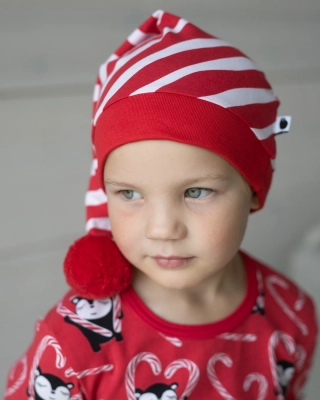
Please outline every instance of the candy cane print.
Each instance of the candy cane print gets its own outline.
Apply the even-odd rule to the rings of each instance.
[[[33,391],[33,384],[35,377],[35,372],[37,367],[40,363],[40,360],[43,354],[47,347],[53,347],[55,351],[56,355],[56,368],[60,369],[64,367],[67,359],[63,356],[61,347],[53,336],[47,335],[42,340],[40,344],[37,349],[36,353],[34,357],[29,379],[29,388]],[[34,393],[31,393],[31,398],[34,400]]]
[[[303,367],[305,363],[307,355],[305,348],[301,345],[297,345],[296,352],[296,357],[297,359],[296,364],[296,368],[299,370],[301,370]]]
[[[95,324],[80,317],[67,308],[61,305],[61,303],[60,303],[57,308],[57,312],[64,317],[68,316],[72,321],[94,332],[106,337],[112,337],[113,333],[109,330],[105,328],[99,326]]]
[[[269,360],[274,386],[277,391],[279,400],[284,400],[282,393],[282,389],[279,382],[276,362],[277,362],[275,351],[280,341],[283,343],[289,355],[293,355],[296,351],[296,347],[294,339],[289,335],[283,332],[279,331],[275,331],[271,336],[269,340],[268,347]]]
[[[253,334],[241,334],[227,333],[223,333],[225,334],[218,335],[217,338],[226,340],[235,341],[253,342],[257,340],[257,336]]]
[[[296,314],[286,303],[283,299],[278,293],[274,287],[275,284],[287,290],[289,289],[289,284],[285,281],[277,276],[271,276],[267,278],[267,285],[270,292],[278,304],[281,308],[288,316],[299,328],[304,336],[308,336],[309,332],[308,328],[304,323]]]
[[[262,292],[264,287],[263,286],[263,279],[262,274],[260,270],[257,270],[256,273],[256,275],[258,283],[258,290],[260,294]]]
[[[168,341],[168,342],[177,347],[182,347],[182,341],[180,339],[166,336],[163,334],[159,332],[158,332],[160,336],[161,336]]]
[[[306,296],[301,289],[299,289],[299,293],[298,298],[295,303],[294,306],[295,311],[301,311],[305,304],[306,300]]]
[[[121,314],[121,300],[119,295],[116,295],[113,299],[114,308],[113,311],[113,327],[115,332],[120,333],[122,329],[122,322],[121,318],[119,318]]]
[[[255,382],[255,381],[259,383],[259,391],[258,395],[257,400],[265,400],[267,396],[268,392],[268,383],[266,377],[259,373],[250,373],[246,378],[243,387],[246,392],[248,392],[253,382]]]
[[[8,397],[12,395],[21,387],[25,380],[27,376],[27,357],[23,356],[12,368],[10,372],[9,379],[13,381],[17,365],[20,364],[22,365],[22,371],[19,377],[12,386],[8,387],[4,395]]]
[[[39,319],[36,323],[35,327],[35,331],[38,332],[40,329],[41,324],[44,319],[45,318],[39,318]]]
[[[293,392],[297,400],[305,398],[302,393],[303,392],[304,384],[307,380],[308,379],[309,371],[304,371],[297,379],[293,387]]]
[[[82,394],[79,393],[74,395],[68,400],[83,400],[83,398]]]
[[[301,374],[299,376],[294,384],[293,389],[293,391],[297,399],[300,398],[302,390],[305,381],[307,380],[308,376],[308,369]],[[307,355],[305,348],[301,345],[297,345],[296,356],[297,359],[296,366],[299,371],[301,371],[304,366],[306,361]]]
[[[231,368],[233,364],[232,360],[227,354],[223,353],[218,353],[213,356],[212,356],[208,362],[207,367],[207,374],[210,381],[213,386],[222,397],[227,400],[235,400],[235,398],[231,396],[218,379],[215,370],[215,364],[219,361],[223,362],[226,367]]]
[[[146,361],[150,366],[154,375],[159,375],[161,371],[162,367],[161,368],[161,363],[158,357],[151,353],[144,352],[135,356],[129,363],[126,372],[126,389],[128,400],[136,400],[135,393],[135,375],[138,364],[143,361]]]
[[[199,380],[200,374],[198,366],[190,360],[186,359],[181,359],[172,362],[166,369],[164,373],[165,377],[169,380],[176,372],[176,371],[182,368],[186,368],[189,373],[189,377],[187,385],[184,391],[178,400],[185,400],[189,396],[190,396],[197,384]]]
[[[17,361],[11,368],[9,372],[9,379],[12,380],[14,379],[14,377],[17,367],[20,363],[23,365],[23,370],[26,369],[27,369],[27,359],[26,354],[19,359]]]
[[[75,376],[79,379],[80,379],[86,376],[97,375],[103,372],[111,371],[114,367],[113,365],[109,364],[103,366],[89,369],[78,372],[75,372],[72,368],[68,368],[65,372],[65,376],[68,378],[74,376]]]

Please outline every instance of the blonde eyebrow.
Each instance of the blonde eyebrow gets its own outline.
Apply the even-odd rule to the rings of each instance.
[[[181,182],[179,182],[179,186],[186,186],[194,184],[200,183],[209,179],[219,181],[225,181],[230,180],[230,177],[220,174],[209,174],[207,175],[202,177],[194,178],[190,178],[185,180]],[[139,188],[131,183],[118,181],[117,181],[110,179],[106,179],[103,183],[115,186],[130,187],[134,189],[138,189]]]
[[[201,177],[197,178],[193,178],[187,179],[182,182],[182,185],[186,185],[186,186],[202,182],[208,180],[208,179],[218,181],[225,181],[230,180],[230,177],[220,174],[208,174],[208,175]]]
[[[134,189],[138,189],[138,187],[132,184],[131,183],[118,181],[108,179],[104,181],[105,185],[107,184],[110,185],[122,187],[130,187]]]

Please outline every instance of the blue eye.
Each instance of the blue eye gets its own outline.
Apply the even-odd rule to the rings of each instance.
[[[126,198],[124,199],[131,200],[137,200],[142,198],[141,193],[137,192],[139,191],[131,190],[120,190],[121,194]]]
[[[186,190],[186,196],[193,199],[197,199],[206,197],[213,192],[209,189],[197,188],[191,188]]]

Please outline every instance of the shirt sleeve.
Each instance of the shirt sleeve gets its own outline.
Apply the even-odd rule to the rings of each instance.
[[[65,400],[85,400],[78,378],[64,352],[63,348],[48,326],[45,320],[37,322],[35,336],[33,341],[26,353],[13,365],[9,373],[6,387],[4,400],[24,400],[22,399],[34,400],[37,398],[49,398],[53,392],[56,398],[62,398]]]

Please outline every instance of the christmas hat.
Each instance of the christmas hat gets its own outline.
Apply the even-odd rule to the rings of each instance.
[[[277,117],[279,102],[264,74],[251,59],[234,47],[224,41],[205,32],[182,18],[160,10],[157,11],[129,36],[125,42],[100,67],[94,91],[93,103],[92,136],[93,161],[89,186],[85,201],[87,212],[86,230],[89,234],[72,245],[65,260],[65,272],[68,283],[84,296],[95,298],[110,296],[123,290],[131,283],[132,269],[112,240],[107,201],[103,180],[104,163],[109,153],[116,148],[127,143],[143,140],[171,140],[205,148],[222,156],[243,175],[259,198],[261,208],[265,201],[271,182],[276,151],[274,134],[289,131],[291,117]]]

